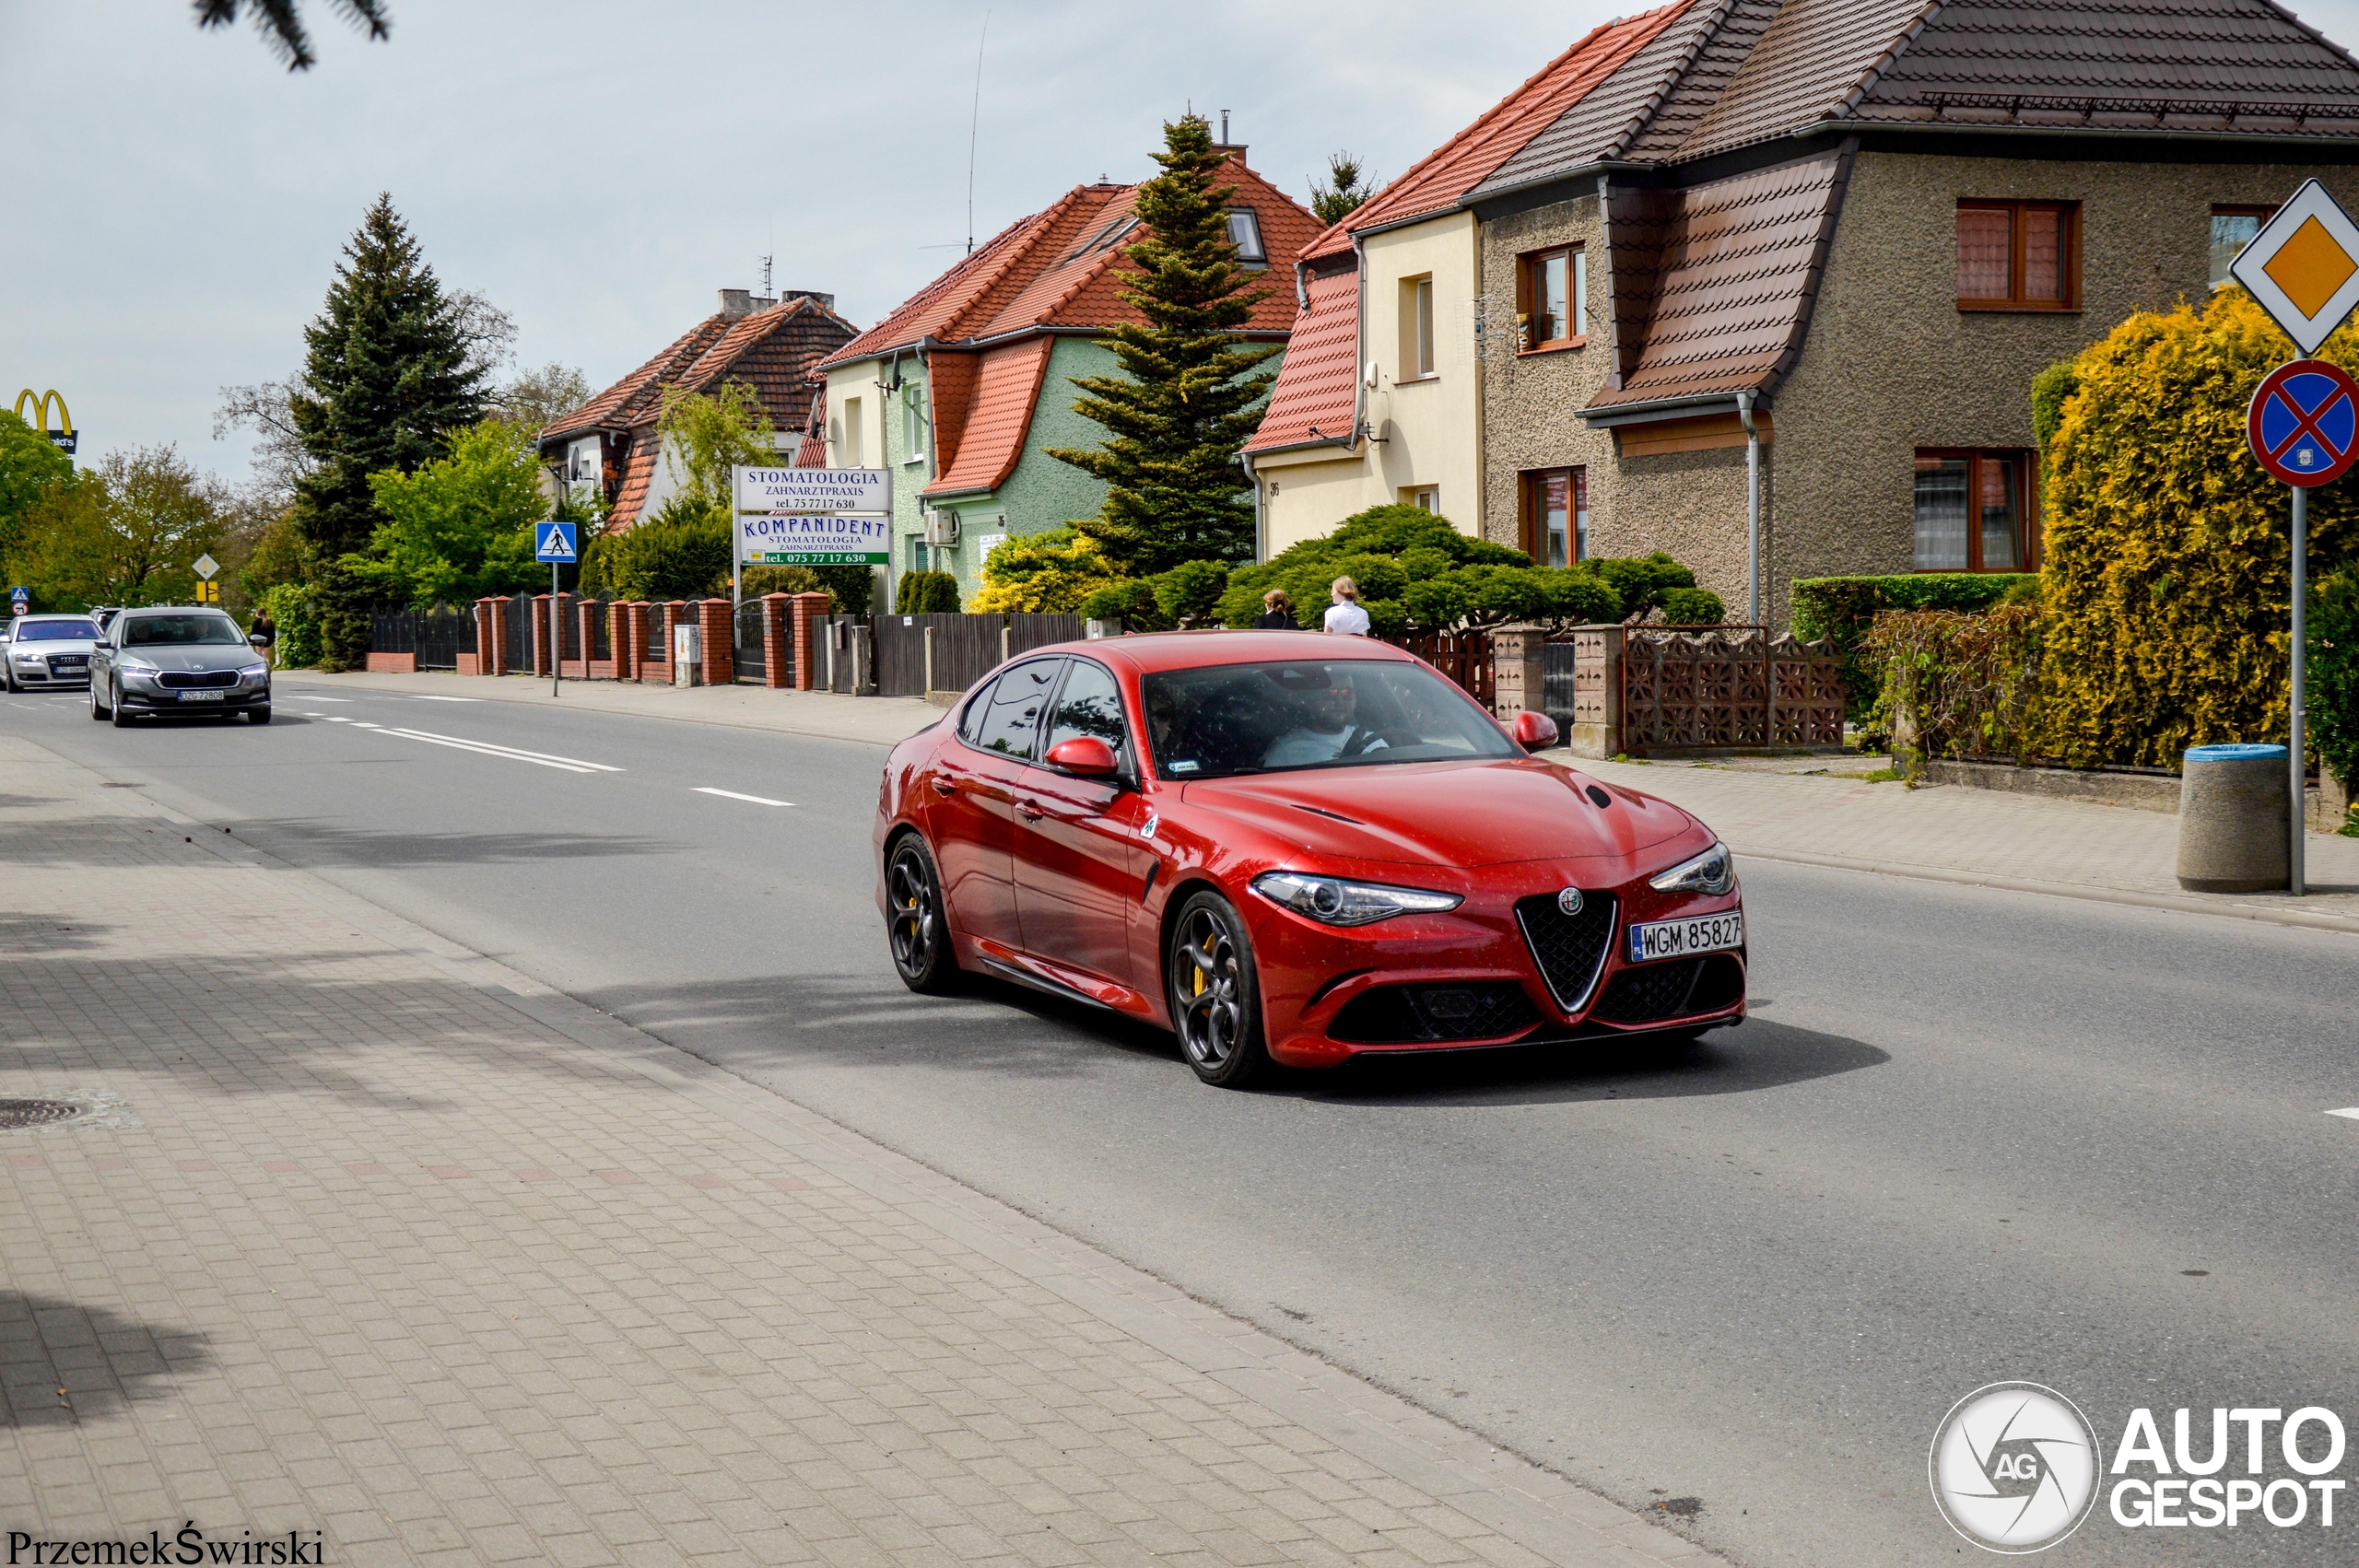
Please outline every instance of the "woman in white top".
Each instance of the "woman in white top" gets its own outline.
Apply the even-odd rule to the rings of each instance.
[[[1332,633],[1363,636],[1370,635],[1371,626],[1367,612],[1358,603],[1356,585],[1349,576],[1335,579],[1331,589],[1333,604],[1324,613],[1323,630]]]

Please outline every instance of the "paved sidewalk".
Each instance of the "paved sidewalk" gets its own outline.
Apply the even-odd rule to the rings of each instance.
[[[567,680],[554,696],[546,676],[463,677],[445,672],[396,674],[354,673],[330,675],[310,671],[284,671],[273,677],[279,687],[333,692],[351,688],[528,704],[739,727],[788,734],[893,744],[944,717],[945,709],[919,699],[863,697],[736,685],[685,688],[631,682]]]
[[[1691,1543],[817,1117],[137,797],[25,741],[1,736],[0,1095],[79,1099],[95,1116],[0,1136],[0,1527],[53,1539],[298,1537],[331,1563],[785,1564],[1641,1564],[1707,1561]]]

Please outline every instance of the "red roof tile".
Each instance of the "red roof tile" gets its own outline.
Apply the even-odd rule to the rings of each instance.
[[[1055,339],[1037,334],[977,355],[942,354],[933,361],[937,367],[946,360],[975,359],[972,394],[965,400],[964,416],[955,450],[941,459],[940,474],[922,493],[930,497],[988,492],[1003,483],[1019,460]]]
[[[1304,248],[1305,258],[1326,257],[1349,249],[1350,235],[1449,209],[1566,111],[1610,77],[1643,46],[1701,0],[1674,0],[1671,5],[1596,29],[1554,60],[1477,120]]]
[[[1245,450],[1256,453],[1325,440],[1346,446],[1352,443],[1356,404],[1358,278],[1356,269],[1310,277],[1306,286],[1308,307],[1298,315],[1265,415]]]
[[[628,530],[638,522],[651,487],[661,444],[650,430],[635,439],[627,461],[624,476],[607,521],[606,532],[616,532]]]
[[[538,438],[545,444],[598,429],[629,429],[660,417],[663,390],[673,385],[686,392],[708,392],[723,380],[742,380],[754,389],[776,426],[800,427],[808,393],[807,377],[818,359],[855,334],[856,329],[840,316],[803,296],[736,318],[715,313],[582,406],[551,422]]]

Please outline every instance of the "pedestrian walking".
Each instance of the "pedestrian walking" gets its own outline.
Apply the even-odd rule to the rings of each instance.
[[[1263,610],[1254,622],[1254,629],[1296,629],[1297,623],[1290,598],[1282,589],[1272,589],[1263,595]]]
[[[1345,576],[1334,579],[1331,591],[1333,603],[1324,613],[1323,629],[1331,633],[1361,636],[1370,636],[1371,625],[1367,612],[1358,603],[1358,591],[1353,578]]]
[[[266,610],[257,609],[250,624],[249,641],[259,646],[270,665],[276,669],[276,655],[275,650],[276,636],[275,624]]]

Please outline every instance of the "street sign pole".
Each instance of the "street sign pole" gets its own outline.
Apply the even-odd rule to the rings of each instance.
[[[559,694],[558,685],[561,672],[562,613],[559,596],[559,565],[552,561],[551,615],[551,653],[552,696],[556,698]]]
[[[576,524],[553,519],[545,528],[535,525],[539,542],[535,557],[551,565],[550,625],[549,658],[551,662],[552,697],[558,695],[562,658],[562,609],[559,594],[559,571],[562,564],[578,561],[580,557],[576,545]],[[589,649],[585,647],[585,675],[586,679]]]
[[[2305,723],[2306,673],[2306,486],[2293,486],[2291,503],[2292,595],[2291,616],[2291,675],[2289,697],[2291,798],[2289,852],[2289,890],[2292,896],[2305,895],[2306,778]]]

